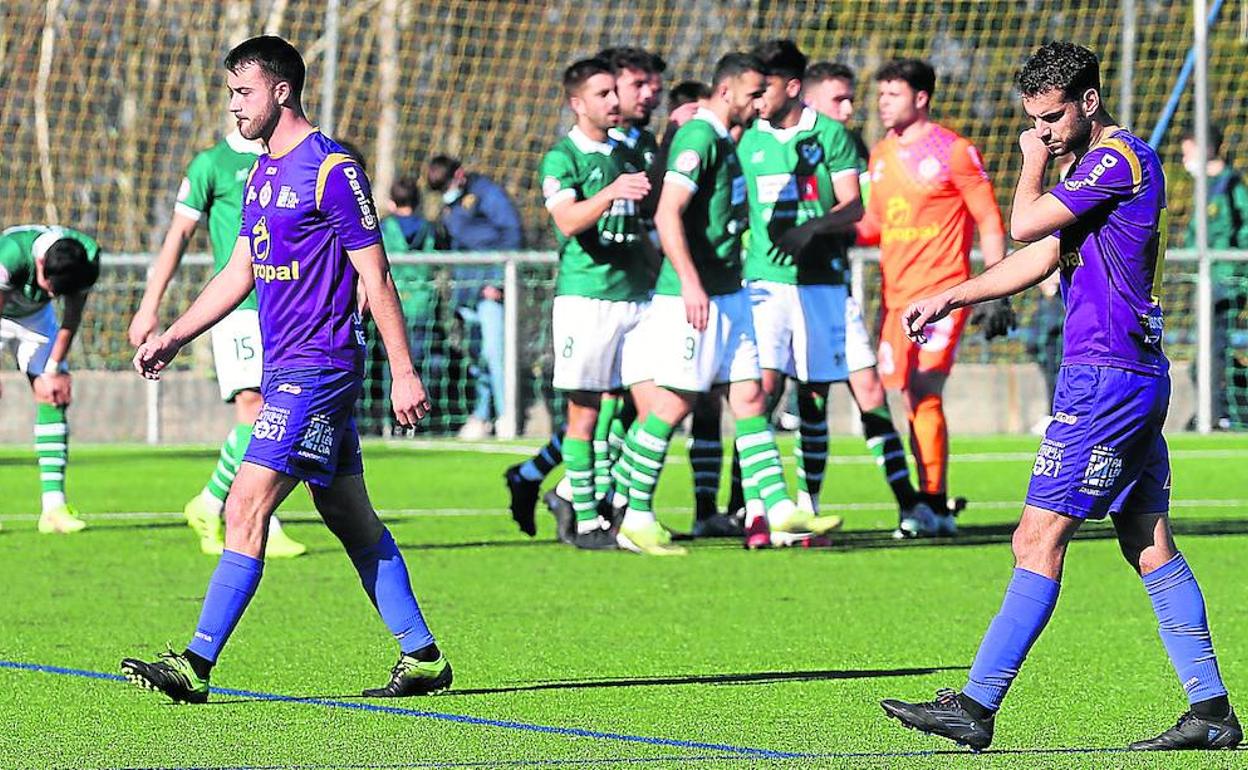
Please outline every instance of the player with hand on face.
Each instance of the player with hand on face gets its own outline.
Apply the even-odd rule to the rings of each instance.
[[[231,111],[244,138],[264,141],[268,152],[258,158],[245,183],[242,222],[230,261],[211,281],[188,310],[164,332],[140,345],[133,364],[147,378],[157,378],[182,347],[222,318],[255,289],[266,358],[262,394],[265,402],[226,502],[225,549],[209,583],[195,633],[184,652],[169,651],[150,663],[128,657],[120,663],[122,672],[132,683],[179,701],[201,703],[208,699],[210,673],[262,579],[268,519],[298,483],[305,482],[318,512],[349,555],[367,595],[398,643],[400,654],[385,686],[363,691],[369,697],[396,697],[434,692],[451,686],[453,671],[436,644],[412,592],[407,567],[392,535],[373,510],[363,479],[363,465],[353,411],[363,386],[364,338],[357,306],[357,284],[361,284],[391,363],[391,401],[398,424],[409,428],[428,413],[430,404],[410,356],[403,317],[383,247],[368,180],[359,163],[306,120],[300,99],[306,68],[297,50],[282,38],[262,35],[239,44],[225,57]]]
[[[1132,750],[1216,749],[1237,747],[1243,736],[1220,675],[1200,586],[1174,541],[1169,518],[1171,476],[1167,445],[1162,433],[1170,398],[1169,364],[1161,345],[1164,328],[1161,297],[1166,230],[1165,178],[1157,153],[1145,142],[1117,124],[1102,100],[1098,58],[1089,50],[1071,43],[1051,42],[1037,50],[1016,76],[1023,107],[1033,126],[1019,137],[1024,162],[1012,204],[1012,237],[1029,244],[975,278],[912,302],[900,317],[904,332],[919,344],[929,337],[931,326],[958,309],[1002,298],[1036,285],[1057,269],[1066,308],[1063,362],[1054,399],[1054,416],[1038,452],[1021,518],[1013,537],[1015,568],[999,612],[988,627],[961,693],[943,689],[932,703],[882,702],[885,712],[907,726],[981,750],[991,744],[997,711],[1029,652],[1054,612],[1068,544],[1085,520],[1111,516],[1122,554],[1141,577],[1156,614],[1161,639],[1190,705],[1175,726],[1152,738],[1130,744]],[[1073,152],[1076,165],[1064,181],[1046,192],[1042,184],[1054,158]]]
[[[82,319],[89,291],[98,279],[100,268],[100,248],[93,238],[70,228],[36,225],[11,227],[0,233],[0,348],[12,349],[19,370],[27,376],[37,405],[34,432],[42,493],[38,530],[45,534],[78,532],[86,526],[65,495],[69,437],[67,411],[72,401],[72,383],[67,362],[70,347]],[[63,297],[63,313],[59,322],[51,300]]]

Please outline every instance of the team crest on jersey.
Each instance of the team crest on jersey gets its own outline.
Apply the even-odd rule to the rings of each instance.
[[[278,170],[276,166],[270,166],[265,169],[265,176],[273,176],[277,174]]]
[[[700,157],[696,151],[691,149],[688,149],[683,151],[678,155],[673,164],[675,169],[685,174],[690,174],[698,168],[701,162]]]
[[[270,182],[266,180],[259,192],[258,198],[261,207],[267,207],[272,200],[273,192]]]
[[[240,183],[246,181],[249,175],[249,169],[240,169],[235,172],[235,181]]]
[[[751,163],[757,164],[764,162],[766,154],[764,150],[758,148],[751,156]]]
[[[295,209],[299,201],[298,197],[294,190],[288,186],[283,185],[280,189],[278,193],[276,204],[277,208]]]
[[[818,164],[823,158],[823,148],[818,144],[814,142],[808,142],[803,144],[799,145],[798,150],[801,156],[806,163],[813,166]]]
[[[925,180],[929,181],[936,178],[940,174],[941,168],[941,162],[934,157],[928,156],[921,161],[918,167],[919,175]]]
[[[602,180],[603,174],[601,168],[595,167],[590,172],[587,178],[587,183],[590,184]]]

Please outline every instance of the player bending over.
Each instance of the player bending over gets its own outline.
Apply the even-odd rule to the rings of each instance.
[[[19,370],[26,374],[36,401],[35,442],[42,491],[41,512],[37,527],[41,533],[74,533],[86,526],[66,500],[65,490],[69,436],[66,412],[72,401],[72,385],[66,357],[82,318],[88,294],[99,276],[99,245],[87,235],[69,228],[30,225],[9,228],[0,234],[0,348],[12,349]],[[51,302],[54,297],[64,297],[62,318],[58,321]]]

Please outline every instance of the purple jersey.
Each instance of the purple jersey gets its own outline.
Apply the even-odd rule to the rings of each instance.
[[[261,155],[250,173],[244,195],[241,234],[250,241],[266,370],[297,368],[332,368],[362,374],[364,342],[356,306],[357,273],[345,253],[381,242],[369,183],[362,168],[335,142],[315,130],[281,156]]]
[[[1092,147],[1077,163],[1065,181],[1051,191],[1079,220],[1060,231],[1062,293],[1066,306],[1063,363],[1112,366],[1147,374],[1165,374],[1169,365],[1161,347],[1163,320],[1160,298],[1166,219],[1165,181],[1158,156],[1146,142],[1121,129]]]

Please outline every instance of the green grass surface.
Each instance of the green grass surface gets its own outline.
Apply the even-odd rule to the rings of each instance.
[[[539,510],[540,537],[521,536],[506,515],[501,471],[526,451],[458,451],[451,444],[367,445],[368,483],[406,557],[427,618],[456,669],[455,691],[445,696],[394,702],[359,699],[358,690],[384,681],[396,649],[362,592],[350,563],[297,490],[283,509],[291,533],[311,546],[309,556],[268,563],[260,590],[213,674],[214,687],[321,700],[281,701],[218,692],[206,707],[174,706],[119,681],[0,667],[0,767],[412,767],[609,764],[666,767],[1216,767],[1248,765],[1248,753],[1157,757],[1108,751],[1169,726],[1186,705],[1156,632],[1146,594],[1103,525],[1090,524],[1071,551],[1058,610],[1009,697],[992,751],[978,757],[884,719],[877,703],[881,697],[929,698],[938,686],[959,686],[1010,575],[1009,537],[1029,475],[1034,438],[957,438],[950,488],[973,499],[956,542],[895,543],[887,537],[896,516],[881,478],[857,439],[834,440],[824,502],[844,510],[849,525],[834,549],[745,553],[734,543],[697,544],[684,559],[648,559],[624,553],[580,553],[554,543],[549,517]],[[113,674],[120,659],[187,643],[215,560],[198,554],[192,534],[174,515],[210,472],[216,450],[74,446],[69,492],[92,526],[74,537],[36,534],[37,472],[27,447],[0,447],[0,660]],[[1233,694],[1248,692],[1245,554],[1248,549],[1248,438],[1173,438],[1178,540],[1204,587],[1225,677]],[[657,504],[669,526],[688,528],[690,497],[688,464],[678,449],[662,481]],[[436,718],[418,712],[608,733],[590,736]],[[720,749],[646,743],[641,738],[723,745]],[[395,706],[412,712],[365,711],[365,704]],[[805,754],[771,758],[749,749]]]

